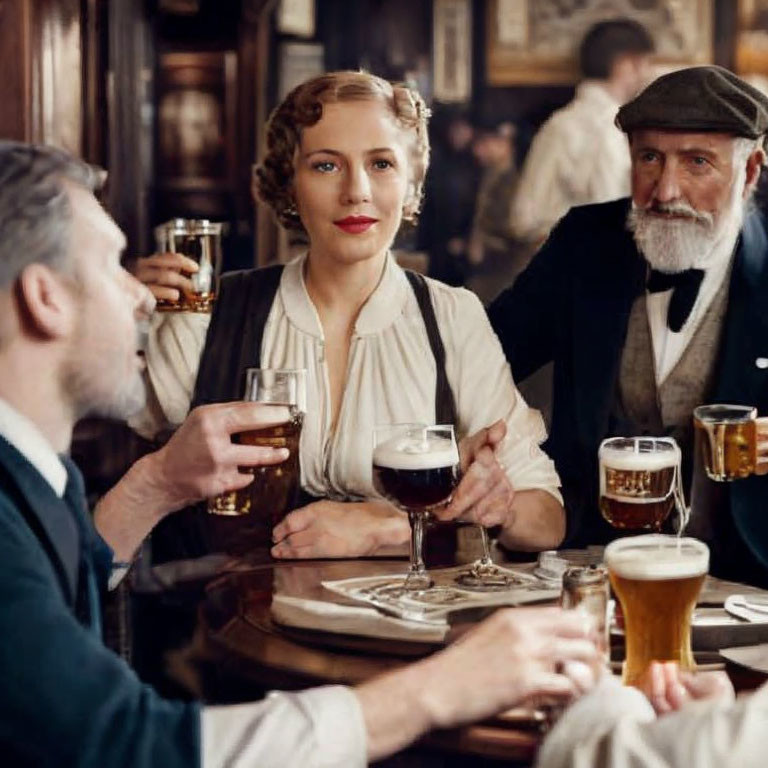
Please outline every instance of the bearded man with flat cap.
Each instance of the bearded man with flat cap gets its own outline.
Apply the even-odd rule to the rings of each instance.
[[[575,208],[560,221],[525,273],[489,307],[489,315],[519,382],[549,361],[555,361],[551,435],[545,447],[557,464],[568,511],[568,541],[581,545],[602,542],[618,535],[599,517],[597,447],[606,436],[672,435],[682,445],[684,488],[693,510],[688,530],[711,543],[713,573],[768,586],[768,517],[764,512],[768,478],[755,476],[725,485],[709,481],[693,458],[692,410],[699,404],[717,402],[748,404],[765,413],[768,406],[768,238],[764,217],[749,204],[765,158],[762,140],[768,128],[768,98],[722,67],[706,66],[677,71],[659,78],[617,112],[616,124],[629,135],[632,198]]]

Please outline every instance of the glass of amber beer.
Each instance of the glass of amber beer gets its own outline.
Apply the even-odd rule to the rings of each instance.
[[[750,476],[762,465],[768,464],[768,456],[763,456],[757,451],[760,443],[758,427],[768,425],[768,418],[757,418],[757,409],[751,406],[720,404],[698,406],[694,411],[694,421],[696,445],[696,451],[701,454],[706,473],[709,478],[716,481],[727,482]]]
[[[276,423],[275,409],[270,409],[270,426],[235,434],[232,439],[241,444],[289,449],[289,457],[281,464],[241,469],[255,475],[254,481],[244,489],[222,494],[209,500],[208,509],[210,514],[233,516],[255,513],[275,526],[297,503],[300,487],[299,445],[303,419],[306,408],[306,371],[282,369],[247,369],[244,400],[277,406],[283,411],[276,416],[285,416],[281,423]]]
[[[205,313],[211,313],[217,290],[222,258],[221,245],[222,224],[203,219],[201,220],[175,218],[155,228],[156,247],[159,253],[180,253],[196,262],[199,270],[189,276],[192,286],[191,291],[181,291],[178,300],[158,299],[157,304],[158,311],[171,312],[183,311]]]
[[[459,481],[460,471],[459,455],[452,425],[399,424],[378,427],[374,430],[373,483],[378,492],[408,514],[411,527],[410,567],[403,586],[408,591],[429,589],[433,583],[426,570],[422,552],[424,529],[432,510],[448,503]]]
[[[695,666],[691,645],[691,621],[694,608],[709,565],[709,550],[705,544],[693,538],[652,534],[619,539],[607,545],[604,556],[612,587],[621,604],[624,620],[626,655],[623,671],[623,682],[628,685],[636,684],[652,661],[675,661],[682,669],[693,670]]]
[[[683,527],[687,521],[687,509],[683,501],[680,479],[681,451],[673,438],[619,437],[606,439],[601,444],[598,452],[600,479],[599,505],[602,515],[613,527],[624,530],[649,530],[658,532],[672,510],[677,505]]]

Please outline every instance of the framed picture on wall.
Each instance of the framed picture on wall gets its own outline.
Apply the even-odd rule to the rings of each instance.
[[[436,101],[459,103],[468,101],[471,97],[472,87],[472,7],[471,0],[434,0],[433,9],[433,96]]]
[[[591,26],[606,19],[622,17],[631,18],[644,25],[653,36],[657,47],[656,59],[661,65],[684,66],[712,62],[712,0],[583,0],[577,3],[558,0],[487,0],[487,14],[486,81],[491,86],[572,84],[579,80],[577,57],[578,47],[584,35]]]
[[[768,0],[738,0],[738,31],[736,43],[735,69],[739,74],[759,76],[765,80],[768,76]],[[762,86],[768,85],[768,80]]]
[[[158,138],[157,155],[159,176],[167,183],[202,184],[228,180],[230,173],[230,153],[234,145],[234,116],[236,93],[236,61],[234,52],[183,52],[160,55],[158,78]]]

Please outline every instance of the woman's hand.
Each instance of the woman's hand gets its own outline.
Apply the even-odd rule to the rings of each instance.
[[[503,467],[496,457],[495,451],[506,435],[506,424],[500,419],[492,425],[461,441],[459,447],[463,475],[450,504],[442,510],[435,510],[435,516],[442,520],[458,519],[475,523],[488,527],[499,525],[506,526],[510,524],[508,518],[512,513],[512,503],[515,493],[511,483]]]
[[[292,511],[273,530],[274,545],[270,553],[277,558],[343,558],[376,555],[397,555],[406,554],[410,533],[407,517],[387,502],[379,501],[357,502],[339,502],[322,500]]]
[[[193,292],[192,282],[186,275],[192,274],[198,271],[198,266],[195,261],[181,254],[175,253],[163,253],[137,259],[135,270],[135,277],[147,286],[157,300],[177,301],[181,292],[189,293]]]
[[[734,699],[734,689],[725,672],[712,672],[690,673],[682,672],[675,662],[652,662],[639,682],[637,686],[646,696],[658,715],[660,715],[679,710],[690,700],[721,698],[731,701]]]

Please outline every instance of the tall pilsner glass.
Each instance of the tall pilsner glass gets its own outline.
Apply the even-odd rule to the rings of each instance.
[[[691,621],[694,608],[709,565],[709,550],[705,544],[692,538],[652,534],[615,540],[606,547],[604,557],[613,589],[621,604],[624,618],[626,656],[623,672],[623,682],[628,685],[636,685],[652,661],[675,661],[682,669],[693,670],[695,666],[691,645]]]
[[[423,590],[432,587],[433,583],[425,568],[422,552],[424,529],[432,510],[448,503],[459,480],[460,470],[459,454],[452,425],[399,424],[378,427],[374,430],[373,481],[378,492],[408,514],[411,528],[410,568],[403,587],[407,590]]]

